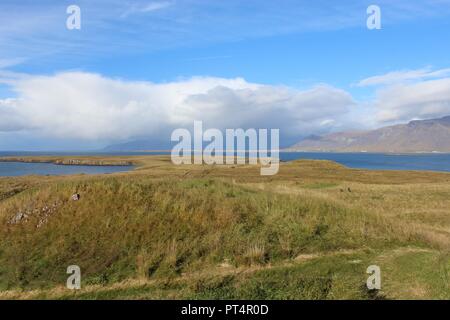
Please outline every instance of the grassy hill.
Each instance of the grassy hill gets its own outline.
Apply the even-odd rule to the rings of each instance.
[[[121,298],[130,299],[186,298],[203,299],[389,299],[404,298],[449,299],[450,241],[450,173],[352,170],[328,161],[296,161],[282,164],[277,176],[260,176],[258,166],[173,166],[167,156],[146,157],[27,159],[35,161],[113,163],[134,163],[138,167],[131,172],[97,176],[35,177],[0,178],[0,299],[30,298],[101,299]],[[380,265],[382,274],[382,288],[378,293],[366,290],[366,268],[373,264]],[[82,273],[82,290],[74,292],[65,288],[67,265],[80,265]],[[77,191],[81,197],[79,201],[71,201],[71,195]]]

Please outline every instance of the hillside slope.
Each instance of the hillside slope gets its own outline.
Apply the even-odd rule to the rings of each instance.
[[[426,152],[450,152],[450,116],[438,119],[411,121],[411,123],[385,127],[376,130],[357,132],[345,132],[335,133],[323,136],[316,136],[307,138],[287,149],[290,151],[323,151],[346,152],[386,152],[403,153]]]
[[[0,299],[21,298],[102,299],[120,298],[135,299],[344,299],[403,298],[450,298],[448,275],[450,271],[450,218],[448,214],[450,203],[450,173],[352,170],[331,162],[302,160],[282,164],[278,175],[271,177],[260,176],[258,167],[250,166],[173,166],[167,156],[121,159],[140,165],[135,171],[109,175],[88,176],[0,178]],[[366,267],[372,264],[380,265],[383,273],[383,288],[379,293],[368,292],[364,285],[367,278]],[[64,287],[67,278],[66,267],[73,264],[80,265],[82,272],[82,291],[72,292]],[[77,191],[81,197],[77,202],[70,198]]]

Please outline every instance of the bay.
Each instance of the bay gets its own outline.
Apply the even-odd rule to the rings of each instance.
[[[370,153],[328,153],[306,152],[280,152],[280,159],[283,161],[291,161],[301,159],[328,160],[334,161],[350,168],[366,169],[373,170],[421,170],[450,172],[450,154],[442,154],[438,153],[428,154],[392,154]],[[0,162],[0,176],[43,175],[53,175],[88,174],[102,174],[127,171],[133,169],[133,166],[108,166],[58,165],[47,163],[29,163],[7,162]],[[53,152],[0,152],[0,157],[11,156],[108,156],[127,156],[150,155],[170,155],[170,152],[158,152],[75,152],[71,153]]]

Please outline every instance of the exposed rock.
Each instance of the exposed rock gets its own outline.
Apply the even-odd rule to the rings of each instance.
[[[38,219],[38,222],[35,228],[39,228],[49,221],[50,216],[54,214],[60,205],[60,203],[56,201],[51,205],[46,205],[41,208],[29,208],[25,210],[22,210],[14,215],[8,223],[11,224],[15,224],[24,223],[28,222],[29,218],[33,217]]]
[[[9,224],[17,224],[21,222],[23,220],[28,218],[28,214],[27,213],[19,212],[10,220]]]
[[[222,268],[233,268],[233,267],[232,263],[231,265],[229,259],[225,259],[222,263],[219,264],[219,267]]]
[[[40,219],[37,225],[36,224],[36,228],[40,228],[42,226],[46,223],[47,223],[48,219],[47,217]]]
[[[80,200],[80,194],[76,193],[74,194],[73,194],[71,198],[73,201],[77,201]]]

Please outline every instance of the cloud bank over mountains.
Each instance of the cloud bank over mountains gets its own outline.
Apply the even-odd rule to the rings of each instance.
[[[240,78],[231,79],[208,77],[196,77],[163,83],[139,82],[108,78],[97,74],[82,72],[64,72],[49,76],[29,75],[10,76],[0,75],[0,82],[7,83],[16,97],[0,100],[0,133],[16,133],[60,139],[78,139],[82,141],[104,141],[109,143],[125,141],[139,137],[148,137],[157,141],[166,141],[170,146],[170,133],[175,128],[190,127],[194,120],[202,120],[206,128],[279,128],[284,138],[294,140],[302,136],[347,130],[357,125],[354,120],[363,107],[365,116],[372,117],[379,124],[402,122],[416,119],[437,118],[450,114],[450,78],[428,79],[420,70],[395,73],[396,82],[387,81],[385,85],[379,88],[373,101],[357,102],[348,91],[323,84],[303,90],[287,87],[252,83]],[[434,77],[447,74],[445,70],[429,71]],[[378,76],[377,85],[384,84],[382,76]],[[386,80],[392,77],[392,73],[384,76]],[[371,82],[366,79],[359,83]]]
[[[392,124],[414,120],[438,118],[445,116],[450,115],[450,68],[433,70],[429,67],[421,69],[390,72],[386,74],[367,78],[359,82],[359,86],[378,86],[375,100],[370,102],[376,119],[380,126],[387,123]]]
[[[124,140],[139,136],[153,136],[167,134],[167,142],[171,135],[166,133],[176,128],[190,126],[194,120],[203,120],[206,126],[223,129],[239,127],[282,128],[287,134],[296,135],[301,131],[322,131],[334,123],[329,121],[331,115],[345,122],[344,115],[350,111],[354,103],[350,95],[342,90],[323,85],[302,91],[286,87],[250,83],[241,78],[229,79],[206,77],[198,77],[166,83],[135,82],[106,78],[96,74],[79,72],[68,72],[49,76],[32,76],[11,80],[10,84],[18,97],[0,100],[0,112],[2,116],[0,123],[0,131],[28,131],[50,137],[69,138],[78,138],[84,140]]]

